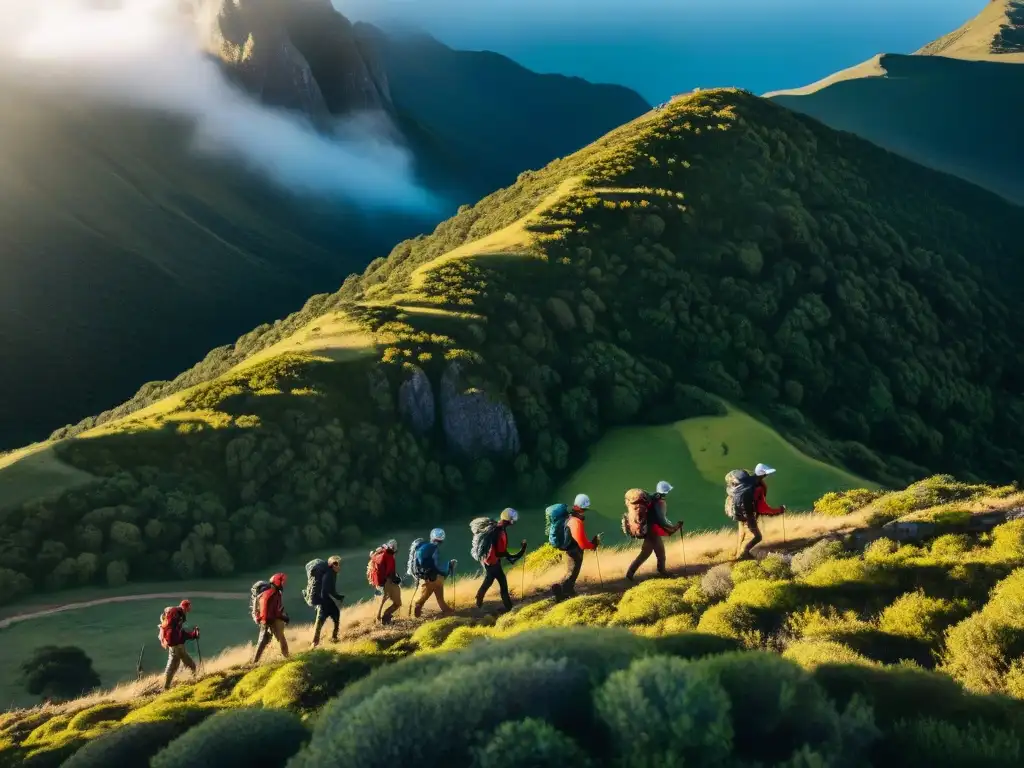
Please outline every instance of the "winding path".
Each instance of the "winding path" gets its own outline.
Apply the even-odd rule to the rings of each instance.
[[[5,629],[16,623],[67,611],[98,606],[112,603],[159,599],[171,599],[178,600],[181,596],[181,592],[169,593],[168,592],[116,596],[55,606],[31,612],[22,613],[0,620],[0,630]],[[214,599],[248,600],[249,596],[242,592],[189,592],[190,596]]]

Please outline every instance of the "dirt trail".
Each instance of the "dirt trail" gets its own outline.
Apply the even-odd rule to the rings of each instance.
[[[16,623],[67,611],[98,606],[112,603],[159,599],[167,599],[178,600],[181,596],[180,592],[171,593],[163,592],[116,596],[92,600],[53,606],[44,609],[19,614],[0,620],[0,630],[5,629]],[[241,592],[189,592],[190,596],[215,599],[227,599],[248,600],[249,596]]]

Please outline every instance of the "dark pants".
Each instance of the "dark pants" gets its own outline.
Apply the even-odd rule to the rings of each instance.
[[[555,593],[557,597],[564,598],[576,596],[575,585],[582,566],[584,554],[583,550],[574,544],[568,549],[564,551],[565,561],[565,575],[561,583],[553,585],[552,589]]]
[[[652,553],[656,556],[657,569],[659,574],[666,575],[666,553],[663,538],[652,530],[649,530],[643,541],[640,552],[628,568],[626,575],[628,579],[632,579],[637,571],[649,558]]]
[[[737,559],[747,559],[753,557],[751,550],[762,541],[762,535],[759,529],[757,516],[755,516],[746,521],[738,522]],[[751,540],[744,546],[742,545],[748,533],[751,534]]]
[[[328,618],[333,622],[332,640],[338,640],[338,628],[340,616],[340,612],[339,608],[332,598],[328,598],[324,601],[316,606],[315,622],[314,627],[313,646],[315,647],[319,644],[321,632]]]
[[[493,565],[485,565],[485,577],[476,595],[476,601],[477,607],[481,607],[486,593],[496,580],[498,582],[502,602],[506,610],[511,610],[512,606],[512,601],[509,592],[506,574],[504,572],[501,561]]]
[[[286,624],[282,619],[277,619],[265,624],[261,624],[253,661],[253,663],[258,663],[262,655],[270,643],[272,639],[276,639],[279,644],[282,656],[288,659],[289,653],[287,640],[284,633]]]

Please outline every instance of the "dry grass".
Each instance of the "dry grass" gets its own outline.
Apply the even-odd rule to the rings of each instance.
[[[1024,62],[1024,52],[998,53],[993,50],[995,39],[1001,27],[1019,25],[1019,20],[1024,14],[1024,5],[1018,0],[990,0],[978,15],[956,30],[929,44],[917,51],[915,55],[932,55],[969,60],[979,60],[1018,63]]]

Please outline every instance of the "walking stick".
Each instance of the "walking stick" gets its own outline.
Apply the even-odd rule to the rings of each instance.
[[[137,664],[137,679],[140,680],[143,678],[143,659],[145,647],[145,644],[143,644]]]
[[[679,529],[680,541],[681,541],[682,555],[684,570],[685,570],[687,566],[686,562],[685,551],[685,542],[683,534],[683,526],[681,522]]]
[[[601,573],[599,552],[598,548],[594,548],[599,577],[600,582],[603,590],[604,583],[603,585],[603,577]]]
[[[525,559],[522,564],[521,589],[521,600],[525,600],[525,576],[526,572],[525,563]]]
[[[453,567],[452,572],[453,583],[452,588],[452,607],[453,611],[457,610],[457,573]]]
[[[408,618],[411,618],[413,613],[413,608],[416,596],[417,596],[420,586],[419,580],[414,578],[414,590],[410,599],[407,615]]]
[[[783,511],[781,516],[782,518],[783,540],[786,545],[787,541],[785,526],[785,513],[786,511],[783,505]]]
[[[200,645],[199,639],[197,636],[195,639],[197,652],[199,663],[200,674],[205,674],[205,672]]]

